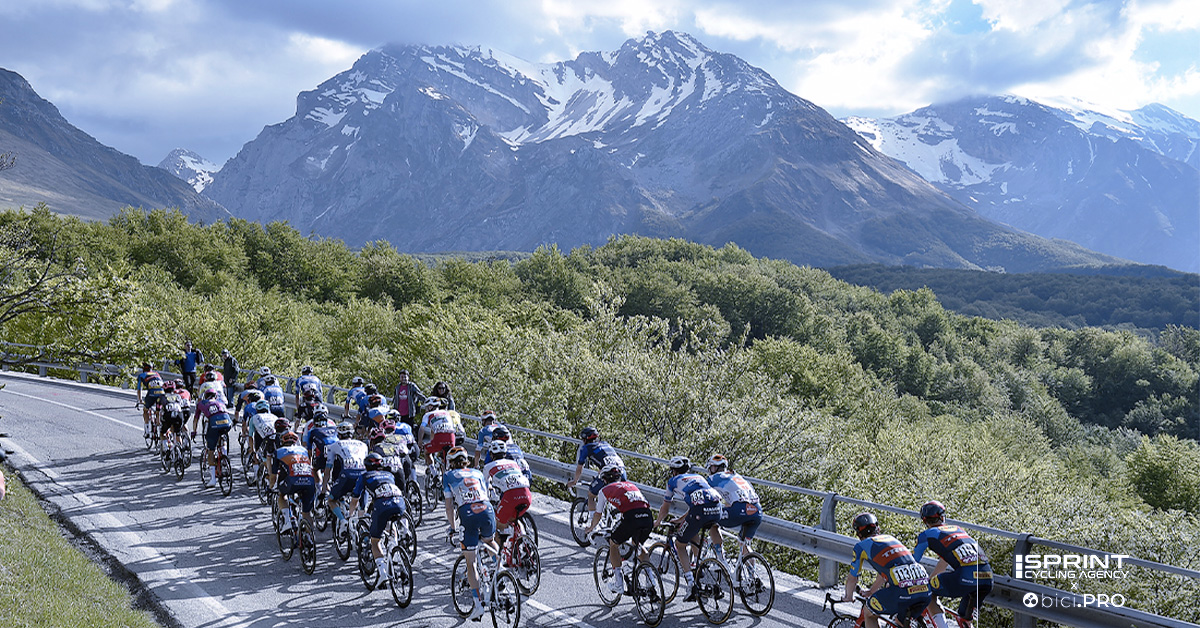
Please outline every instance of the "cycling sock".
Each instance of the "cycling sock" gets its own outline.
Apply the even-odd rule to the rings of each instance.
[[[382,577],[386,577],[388,574],[388,566],[386,558],[379,558],[375,559],[377,571]]]
[[[684,575],[685,580],[689,587],[694,586],[695,583],[693,573],[690,571],[686,571]]]
[[[346,520],[340,505],[334,505],[331,510],[334,513],[338,520],[342,521]]]
[[[937,628],[948,628],[945,617],[944,613],[940,612],[932,615],[933,622]]]
[[[284,527],[289,528],[292,526],[292,518],[290,510],[284,510],[283,513],[284,523]]]

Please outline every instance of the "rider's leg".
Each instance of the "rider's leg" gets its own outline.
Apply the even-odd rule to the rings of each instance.
[[[932,596],[926,609],[936,627],[937,628],[947,628],[947,625],[944,610],[938,602],[938,596]]]

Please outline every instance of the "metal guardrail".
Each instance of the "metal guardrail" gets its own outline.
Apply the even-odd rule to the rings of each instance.
[[[993,592],[985,602],[1014,612],[1014,627],[1033,627],[1038,619],[1084,628],[1119,628],[1142,627],[1183,628],[1198,624],[1119,606],[1085,606],[1085,595],[1003,575],[995,574]],[[762,541],[819,557],[818,585],[826,588],[837,585],[837,564],[850,564],[856,539],[835,532],[836,504],[843,503],[919,518],[919,513],[906,509],[751,477],[745,478],[760,486],[823,499],[818,528],[766,515],[756,537]],[[947,520],[965,528],[1014,540],[1017,552],[1022,553],[1035,545],[1081,554],[1108,557],[1110,553],[1034,536],[955,520]],[[526,452],[525,457],[533,473],[548,480],[564,483],[573,478],[575,465]],[[115,375],[130,371],[114,365],[86,365],[70,366],[48,363],[29,363],[45,378],[49,369],[78,371],[80,382],[87,382],[90,375]],[[1200,579],[1200,572],[1128,556],[1125,563],[1171,574]],[[578,439],[506,423],[512,432],[579,445]],[[330,413],[344,416],[343,406],[332,403],[335,393],[345,394],[349,389],[325,384]],[[665,498],[665,491],[657,487],[636,483],[657,508]],[[620,455],[666,466],[667,460],[617,448]],[[285,391],[292,392],[294,379],[275,376],[286,381]],[[1031,593],[1040,602],[1032,608],[1025,601]],[[595,471],[585,470],[584,479],[594,478]],[[465,419],[478,421],[478,417],[462,414]],[[176,376],[164,369],[163,376]],[[467,439],[472,450],[475,442]]]

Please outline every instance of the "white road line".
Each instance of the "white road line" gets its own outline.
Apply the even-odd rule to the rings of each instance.
[[[83,413],[88,414],[140,431],[144,430],[144,426],[132,424],[85,409],[59,402],[32,395],[25,394],[13,391],[9,391],[5,393],[18,396],[41,401],[63,407]]]

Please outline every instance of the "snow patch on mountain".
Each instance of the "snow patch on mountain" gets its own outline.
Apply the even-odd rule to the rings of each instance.
[[[205,159],[195,152],[180,148],[172,150],[156,167],[169,171],[177,177],[189,183],[198,194],[213,180],[213,174],[219,170],[219,166]]]

